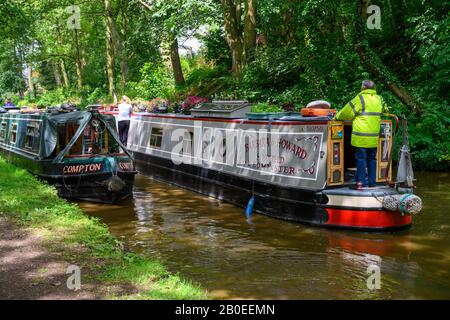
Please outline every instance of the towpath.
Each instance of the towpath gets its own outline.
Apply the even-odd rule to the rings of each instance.
[[[0,299],[18,299],[22,300],[35,299],[101,299],[103,295],[95,282],[87,280],[90,277],[82,277],[83,282],[80,290],[77,291],[69,290],[67,286],[67,280],[73,274],[66,274],[66,270],[72,261],[68,261],[63,257],[63,253],[52,249],[41,236],[32,233],[19,227],[6,219],[0,217]],[[76,264],[77,260],[72,262]]]

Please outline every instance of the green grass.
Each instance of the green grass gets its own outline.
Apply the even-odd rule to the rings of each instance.
[[[177,275],[171,274],[160,261],[150,259],[133,253],[125,252],[122,248],[121,243],[110,234],[107,227],[97,219],[86,216],[76,204],[71,204],[57,196],[56,190],[51,186],[42,182],[27,172],[8,163],[0,157],[0,215],[6,216],[22,226],[38,231],[48,239],[51,247],[62,250],[65,258],[82,255],[87,263],[94,264],[89,266],[97,271],[96,279],[105,284],[127,284],[137,288],[137,293],[129,296],[112,296],[108,298],[123,299],[207,299],[206,291]]]

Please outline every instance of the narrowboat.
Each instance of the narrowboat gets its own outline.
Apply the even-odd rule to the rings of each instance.
[[[89,111],[75,111],[67,112],[63,110],[47,112],[34,111],[27,113],[22,113],[15,111],[0,113],[0,154],[8,161],[55,185],[59,196],[72,199],[104,203],[115,203],[128,198],[132,195],[132,189],[136,172],[133,164],[132,156],[119,141],[114,117],[100,114],[94,107]]]
[[[216,101],[212,103],[199,105],[193,109],[191,115],[181,114],[138,113],[132,115],[127,147],[133,154],[139,172],[178,186],[246,208],[247,215],[253,211],[273,217],[316,226],[382,231],[406,228],[412,224],[412,214],[421,210],[421,200],[412,194],[412,186],[392,182],[392,161],[394,120],[389,118],[382,121],[377,160],[377,187],[358,190],[355,186],[356,162],[351,142],[351,123],[332,120],[335,110],[330,109],[324,114],[323,106],[317,110],[317,116],[313,110],[296,114],[250,114],[250,104],[244,101]],[[102,112],[113,115],[118,113],[109,109]]]

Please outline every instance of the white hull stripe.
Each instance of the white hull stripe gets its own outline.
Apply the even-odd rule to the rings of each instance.
[[[382,202],[382,197],[379,197],[378,200],[374,197],[362,197],[358,196],[338,195],[327,195],[329,201],[325,206],[347,207],[354,208],[362,208],[360,209],[369,208],[383,208]]]

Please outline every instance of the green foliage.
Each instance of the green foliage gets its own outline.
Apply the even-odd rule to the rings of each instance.
[[[271,105],[268,103],[259,103],[257,104],[252,106],[251,111],[251,112],[256,113],[268,113],[279,112],[283,112],[283,109],[280,107],[276,105]]]
[[[63,89],[59,87],[59,89],[48,91],[40,96],[36,101],[37,106],[40,107],[54,106],[62,103],[66,100],[67,96]]]
[[[231,56],[231,52],[228,46],[225,38],[225,34],[223,28],[216,28],[218,27],[210,29],[207,35],[201,37],[201,40],[204,46],[204,56],[207,61],[213,63],[220,68],[227,70],[231,69],[232,61]]]
[[[109,234],[108,227],[97,219],[86,216],[76,204],[71,204],[58,197],[54,188],[38,180],[27,172],[8,164],[0,157],[0,214],[8,217],[27,227],[39,229],[47,235],[53,246],[62,248],[72,254],[71,248],[78,247],[84,250],[75,250],[76,252],[83,251],[84,256],[79,258],[85,261],[95,258],[100,274],[100,279],[108,283],[117,284],[125,283],[141,288],[138,294],[131,297],[137,299],[206,299],[206,293],[198,286],[168,272],[160,261],[149,259],[136,254],[124,252],[120,247],[120,243]]]
[[[148,10],[137,1],[111,0],[113,16],[121,36],[129,71],[126,94],[134,99],[147,100],[159,97],[182,102],[187,96],[196,95],[210,98],[243,99],[297,109],[313,100],[325,99],[338,109],[355,96],[363,79],[374,78],[379,90],[396,114],[407,114],[410,120],[413,157],[416,167],[436,170],[448,167],[448,144],[446,119],[437,117],[439,113],[448,114],[449,98],[450,39],[448,2],[441,0],[428,1],[418,0],[403,1],[379,0],[376,4],[382,8],[382,30],[357,29],[361,20],[358,14],[360,1],[319,0],[297,1],[258,0],[256,16],[258,39],[255,55],[247,59],[241,74],[230,74],[232,62],[231,51],[227,43],[224,25],[224,11],[220,1],[178,0],[171,1],[154,0]],[[77,53],[74,43],[74,32],[66,28],[67,0],[11,0],[0,5],[0,19],[4,22],[0,31],[0,94],[4,97],[7,92],[27,97],[20,105],[35,103],[45,105],[70,101],[82,106],[99,102],[111,102],[113,97],[107,97],[108,83],[106,69],[106,38],[103,2],[99,1],[81,2],[81,28],[78,39],[83,69],[82,75],[84,87],[80,92],[58,89],[55,72],[62,76],[61,61],[65,66],[69,87],[75,87],[77,78],[75,64]],[[204,46],[195,58],[180,57],[187,85],[175,87],[171,66],[163,62],[162,53],[167,57],[170,46],[176,37],[182,46],[184,39],[194,34]],[[391,94],[390,88],[382,84],[381,77],[407,89],[423,106],[423,116],[414,115]],[[37,92],[26,92],[28,86],[22,74],[23,68],[30,65],[34,68],[33,79]],[[355,49],[356,44],[365,47],[368,61],[374,63],[382,73],[379,77],[361,59]],[[120,87],[121,76],[120,59],[116,53],[114,70],[116,87]],[[235,27],[238,34],[244,29],[244,19]],[[435,133],[429,124],[437,122]]]
[[[411,117],[409,126],[410,140],[413,161],[416,166],[425,170],[450,170],[450,116],[449,107],[438,103],[429,104],[420,118],[416,117]]]
[[[100,104],[106,104],[113,103],[113,100],[111,96],[109,96],[107,92],[99,88],[97,88],[92,91],[88,90],[83,90],[80,103],[80,107],[85,107],[89,105]]]
[[[433,95],[435,97],[439,98],[448,103],[450,102],[450,79],[448,73],[450,69],[450,34],[448,30],[450,23],[450,17],[448,14],[440,16],[439,13],[430,8],[426,12],[419,16],[410,18],[409,22],[411,26],[407,31],[407,35],[410,36],[414,43],[414,47],[417,51],[417,55],[420,62],[413,78],[416,82],[420,83],[420,88],[423,96]],[[430,73],[434,74],[430,82]]]
[[[169,97],[174,92],[175,88],[171,73],[161,64],[148,62],[141,68],[141,80],[138,82],[128,82],[127,95],[134,98],[148,100],[159,97]]]
[[[223,75],[223,70],[220,69],[216,67],[213,67],[209,65],[202,65],[191,71],[189,75],[186,80],[186,84],[189,85],[196,84],[200,84],[203,82],[207,82],[220,77]]]

